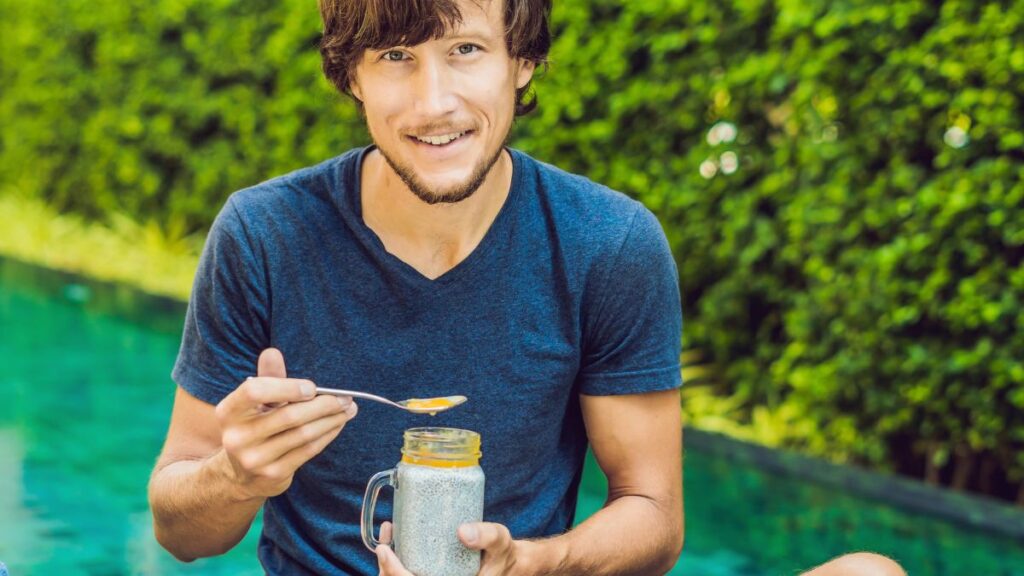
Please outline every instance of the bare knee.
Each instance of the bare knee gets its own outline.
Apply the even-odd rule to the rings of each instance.
[[[845,555],[835,559],[805,574],[805,576],[906,576],[905,572],[900,565],[891,559],[878,554],[863,552],[858,552]]]

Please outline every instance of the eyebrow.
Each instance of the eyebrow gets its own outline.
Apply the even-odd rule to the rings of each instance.
[[[458,24],[449,31],[450,33],[444,35],[443,38],[458,39],[472,39],[482,41],[493,41],[496,39],[488,33],[491,31],[488,28],[477,25],[476,26],[466,27],[464,22]]]
[[[478,33],[461,33],[452,34],[449,38],[453,40],[472,40],[481,43],[490,43],[496,41],[494,37]]]
[[[456,30],[439,38],[438,40],[464,40],[473,41],[484,44],[504,41],[503,37],[499,38],[495,38],[487,34],[479,28],[471,28],[463,30]],[[395,45],[395,46],[376,48],[367,48],[366,53],[383,53],[398,47],[408,47],[408,45]]]
[[[438,40],[445,40],[472,41],[483,44],[488,44],[504,40],[500,38],[494,38],[485,34],[471,31],[466,33],[460,32],[444,36]],[[397,46],[375,49],[367,49],[366,52],[377,53],[386,52],[392,49],[400,46],[405,47],[409,47],[406,45],[395,45]]]

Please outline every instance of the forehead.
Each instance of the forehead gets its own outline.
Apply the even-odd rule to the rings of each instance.
[[[453,23],[448,33],[456,34],[470,28],[503,28],[502,0],[459,0],[455,2],[462,17],[458,21]]]
[[[354,41],[355,46],[372,50],[400,46],[413,46],[429,41],[458,35],[499,36],[504,34],[504,2],[500,0],[444,0],[422,1],[400,0],[393,6],[383,6],[394,3],[386,0],[368,0],[368,9],[372,6],[379,8],[365,10]]]

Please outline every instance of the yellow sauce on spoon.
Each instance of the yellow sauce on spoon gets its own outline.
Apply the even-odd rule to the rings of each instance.
[[[410,409],[423,412],[428,412],[431,416],[436,415],[437,411],[447,409],[457,404],[447,397],[437,397],[424,399],[416,398],[408,399],[403,404]]]

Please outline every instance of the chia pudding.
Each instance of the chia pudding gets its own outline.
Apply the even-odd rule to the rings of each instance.
[[[484,488],[485,476],[479,465],[447,468],[419,465],[402,462],[396,468],[394,515],[394,533],[395,551],[406,568],[418,576],[476,576],[480,565],[480,552],[467,549],[457,537],[457,528],[464,523],[481,521],[483,516]]]

